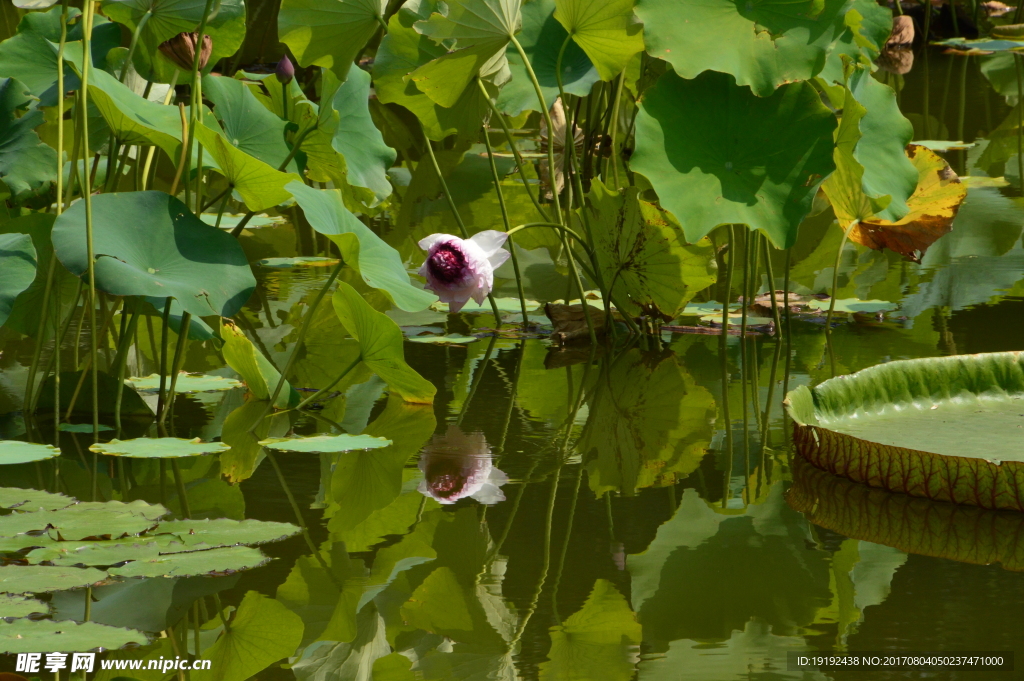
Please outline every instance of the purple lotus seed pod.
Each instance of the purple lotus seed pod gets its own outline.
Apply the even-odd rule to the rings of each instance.
[[[441,301],[449,303],[451,312],[458,312],[472,298],[480,305],[493,288],[493,272],[510,257],[510,253],[502,248],[508,234],[494,230],[485,230],[466,240],[447,234],[433,234],[419,241],[418,246],[428,252],[427,258],[418,273],[427,279],[426,288],[436,293]]]
[[[276,75],[279,81],[283,84],[288,84],[293,80],[295,73],[295,67],[287,55],[285,55],[278,63],[276,69]]]

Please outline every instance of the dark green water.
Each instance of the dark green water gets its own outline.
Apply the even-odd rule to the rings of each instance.
[[[433,408],[389,403],[382,383],[367,374],[322,405],[318,418],[276,417],[271,435],[352,432],[381,423],[396,444],[387,450],[331,455],[277,453],[281,477],[256,446],[228,459],[199,458],[183,466],[192,516],[297,521],[281,478],[296,501],[309,534],[264,547],[276,560],[264,567],[222,580],[224,605],[237,605],[249,590],[275,597],[303,619],[305,653],[294,671],[302,679],[368,679],[374,660],[395,651],[412,660],[417,676],[428,679],[726,680],[964,678],[967,672],[788,672],[789,651],[1024,651],[1024,561],[1015,559],[1023,516],[966,511],[840,485],[792,462],[782,402],[785,390],[895,359],[1024,349],[1024,209],[1017,188],[973,186],[952,232],[934,245],[920,265],[851,245],[844,252],[838,297],[897,303],[883,318],[841,316],[829,346],[820,317],[797,316],[788,335],[738,337],[664,332],[660,342],[598,350],[551,348],[546,340],[485,336],[468,345],[405,344],[409,364],[439,388]],[[984,156],[987,135],[1014,111],[978,69],[993,62],[932,52],[904,76],[887,75],[920,139],[980,141],[979,147],[944,154],[960,175],[1003,177],[1017,183],[1013,165]],[[260,290],[245,312],[243,328],[281,366],[294,342],[298,323],[328,272],[327,268],[259,269]],[[61,490],[80,498],[123,498],[117,469],[101,456],[94,472],[88,435],[61,433]],[[328,305],[320,311],[299,360],[297,387],[324,387],[349,361],[351,347]],[[829,289],[839,230],[825,217],[807,222],[794,253],[791,290],[804,295]],[[0,438],[52,441],[52,427],[43,422],[28,432],[16,409],[32,346],[2,331]],[[236,391],[179,397],[171,434],[219,439],[233,418],[243,420],[243,393]],[[251,259],[298,254],[299,240],[290,225],[255,229],[243,242]],[[495,326],[492,316],[429,312],[395,318],[403,326],[443,327],[448,333],[469,334]],[[127,473],[128,495],[181,508],[172,483],[159,488],[156,465],[133,465]],[[492,482],[480,492],[492,505],[468,497],[445,505],[419,491],[425,469],[438,486]],[[43,465],[5,468],[4,486],[53,487],[51,469]],[[230,376],[208,344],[192,343],[185,369]],[[541,302],[562,297],[558,276],[538,264],[529,296]],[[151,374],[156,365],[147,339],[130,361],[133,375]],[[978,679],[1018,679],[1020,672],[976,672]],[[274,666],[259,678],[290,678],[293,672]],[[323,563],[313,559],[310,543],[322,551]],[[780,290],[784,260],[774,265]],[[244,479],[232,486],[221,475]]]

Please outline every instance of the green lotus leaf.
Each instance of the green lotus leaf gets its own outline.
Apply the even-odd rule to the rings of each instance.
[[[387,0],[283,0],[277,18],[280,41],[287,45],[302,67],[307,67],[315,65],[332,69],[339,79],[345,79],[357,54],[361,53],[368,42],[384,21],[383,17],[387,7]]]
[[[238,681],[249,678],[259,673],[275,662],[292,656],[301,642],[304,625],[301,618],[290,611],[280,602],[254,591],[248,591],[231,620],[231,624],[210,648],[202,652],[202,659],[211,660],[211,670],[197,673],[196,681]]]
[[[36,276],[36,253],[31,237],[27,234],[0,234],[0,326],[7,322],[18,296],[30,287]]]
[[[279,168],[291,151],[285,139],[286,122],[265,107],[242,81],[234,78],[210,75],[204,77],[202,86],[203,96],[214,104],[214,114],[223,127],[226,138],[235,147],[275,169]],[[286,170],[290,172],[298,172],[298,164],[293,157]]]
[[[333,297],[334,310],[345,328],[360,344],[361,358],[368,368],[388,384],[389,388],[403,397],[407,402],[432,403],[437,388],[421,376],[406,363],[404,358],[403,335],[400,328],[386,315],[373,309],[352,286],[344,282],[339,282],[339,286]]]
[[[650,55],[668,61],[681,78],[691,79],[709,70],[732,75],[739,86],[749,86],[757,96],[765,97],[784,84],[808,79],[820,72],[832,43],[840,37],[847,28],[843,11],[847,4],[846,0],[768,0],[744,5],[731,0],[712,0],[690,4],[683,13],[674,0],[638,0],[635,12],[644,25],[644,41]]]
[[[151,558],[136,560],[119,567],[112,568],[108,571],[112,575],[124,577],[171,577],[176,578],[236,572],[256,568],[268,563],[271,559],[258,549],[244,546],[222,547],[208,550],[162,555]]]
[[[479,338],[472,336],[465,336],[457,334],[448,334],[446,335],[430,335],[412,336],[407,338],[410,342],[436,344],[447,344],[462,345],[478,341]]]
[[[0,593],[16,594],[37,593],[44,593],[91,586],[107,579],[107,573],[93,568],[83,568],[13,565],[2,565],[0,569]]]
[[[589,208],[595,248],[606,285],[613,286],[613,293],[618,304],[630,305],[629,315],[642,314],[661,317],[666,320],[674,319],[694,295],[715,282],[714,249],[706,239],[693,244],[685,244],[672,218],[653,205],[639,200],[637,188],[629,188],[623,197],[613,193],[596,179],[591,186]]]
[[[3,325],[20,333],[35,338],[39,334],[41,317],[45,317],[42,330],[43,338],[53,338],[55,320],[53,312],[56,306],[55,297],[59,294],[61,303],[60,318],[65,318],[75,304],[79,280],[60,266],[54,267],[50,298],[47,306],[43,306],[51,258],[53,251],[51,236],[55,215],[45,213],[34,212],[9,220],[0,225],[0,235],[28,234],[31,238],[37,264],[34,280],[14,301],[6,321]],[[46,309],[51,314],[43,314]]]
[[[159,518],[167,514],[167,509],[159,504],[152,505],[140,500],[126,504],[119,501],[97,502],[83,502],[58,510],[47,510],[28,513],[15,513],[0,517],[0,536],[9,537],[30,532],[50,531],[51,536],[70,541],[94,537],[118,538],[123,536],[139,534],[155,526]]]
[[[835,302],[834,310],[838,312],[855,313],[864,313],[869,314],[881,312],[889,312],[897,309],[900,305],[888,301],[876,300],[863,300],[852,298],[850,299],[837,299]],[[808,308],[820,311],[827,311],[830,306],[830,301],[826,300],[810,300],[807,304]]]
[[[333,453],[381,448],[391,445],[392,441],[385,438],[362,435],[341,434],[336,436],[326,435],[296,438],[272,438],[260,441],[259,444],[275,450],[292,452]]]
[[[216,169],[241,196],[248,209],[255,212],[266,210],[289,200],[292,196],[283,188],[290,182],[300,180],[299,175],[282,172],[236,147],[220,132],[201,124],[195,130],[196,139],[216,163]]]
[[[587,678],[630,678],[634,668],[632,649],[640,644],[642,637],[641,627],[628,603],[611,582],[598,578],[582,608],[567,618],[563,624],[550,628],[551,647],[546,660],[540,664],[540,679]]]
[[[35,548],[59,543],[46,534],[36,535],[20,534],[10,537],[4,537],[0,536],[0,554],[7,553],[18,553],[28,548]]]
[[[211,392],[231,390],[243,386],[240,381],[222,376],[198,374],[190,374],[186,372],[180,372],[175,383],[175,393]],[[159,391],[160,377],[157,373],[141,378],[133,378],[129,379],[136,390],[143,392]],[[166,388],[170,389],[170,379],[166,378]]]
[[[77,565],[94,566],[109,566],[132,560],[150,560],[158,558],[161,548],[155,541],[139,542],[110,541],[112,542],[60,542],[55,545],[34,549],[26,557],[29,563],[34,565],[46,563],[56,566],[73,566]]]
[[[133,64],[139,73],[148,79],[163,83],[170,82],[176,68],[158,49],[161,43],[182,32],[189,32],[197,30],[206,5],[205,0],[104,0],[101,5],[105,14],[134,32],[141,25],[137,48],[133,57]],[[207,68],[212,69],[221,59],[231,56],[241,47],[246,31],[246,8],[243,0],[219,0],[205,27],[205,32],[212,38],[212,49]],[[179,75],[179,83],[188,76]]]
[[[60,455],[60,450],[50,445],[38,444],[12,440],[0,440],[0,465],[18,464],[46,460]]]
[[[157,459],[189,457],[220,453],[230,448],[227,444],[216,442],[203,442],[198,438],[190,440],[182,438],[162,437],[164,438],[139,438],[123,441],[115,439],[105,443],[97,443],[90,446],[90,451],[105,455],[147,459],[152,457]]]
[[[368,104],[371,98],[371,75],[360,68],[350,72],[346,80],[338,86],[328,103],[321,99],[321,121],[328,120],[329,124],[322,124],[324,132],[331,135],[331,146],[344,157],[346,166],[346,182],[351,186],[366,188],[372,192],[377,202],[384,201],[393,191],[386,172],[395,162],[397,155],[395,150],[388,147],[370,115]],[[324,92],[329,92],[335,81],[333,73],[324,72]],[[337,114],[336,118],[328,112],[332,108]]]
[[[346,263],[358,271],[367,285],[382,290],[402,309],[408,311],[420,311],[436,300],[436,296],[412,284],[400,254],[378,236],[346,208],[338,190],[317,190],[298,182],[292,182],[287,187],[301,208],[311,226],[317,231],[329,237],[338,247]]]
[[[27,617],[31,615],[48,614],[50,609],[48,604],[35,599],[26,597],[6,594],[0,594],[0,619],[9,618],[18,618]]]
[[[101,371],[97,374],[98,382],[99,414],[112,415],[116,408],[117,378]],[[151,409],[133,388],[125,385],[122,391],[121,414],[143,417],[151,417],[153,413]],[[66,410],[82,377],[82,371],[60,373],[60,402]],[[78,391],[78,397],[72,413],[82,415],[92,413],[91,371],[87,371],[82,390]],[[39,400],[37,406],[39,410],[54,410],[54,376],[49,376],[39,389]],[[93,432],[90,423],[89,429],[76,432]],[[101,425],[100,431],[111,429]]]
[[[295,256],[291,257],[279,257],[265,258],[260,260],[255,263],[263,267],[274,268],[309,267],[323,267],[338,264],[338,259],[319,256]]]
[[[558,55],[568,34],[565,29],[554,16],[556,0],[533,0],[524,4],[522,8],[522,30],[516,37],[528,58],[541,87],[545,102],[550,106],[559,96],[557,70]],[[530,80],[521,56],[515,46],[511,44],[506,47],[506,57],[512,76],[510,81],[502,87],[496,103],[500,109],[511,116],[517,116],[524,110],[540,111],[540,107],[535,90]],[[570,42],[562,56],[562,83],[565,92],[580,96],[588,96],[594,83],[600,79],[598,72],[584,50],[575,42]]]
[[[96,256],[95,271],[97,287],[112,295],[172,296],[193,316],[233,315],[243,306],[256,284],[246,257],[235,238],[200,221],[176,198],[158,191],[98,195],[92,202],[94,252]],[[54,246],[59,260],[73,273],[80,276],[87,271],[85,204],[79,201],[58,218],[53,229]]]
[[[828,82],[844,82],[844,61],[858,63],[870,68],[881,53],[893,29],[893,18],[891,10],[871,0],[855,0],[844,15],[843,22],[845,29],[830,50],[824,67],[818,76]]]
[[[281,377],[280,373],[252,343],[238,327],[225,321],[221,328],[221,335],[225,342],[222,350],[225,361],[241,377],[249,390],[257,400],[269,400]],[[286,380],[274,406],[279,409],[287,409],[299,403],[299,395]]]
[[[94,433],[94,428],[93,424],[81,423],[62,423],[57,427],[61,432],[82,433]],[[97,432],[103,432],[116,430],[113,427],[102,424],[98,424]]]
[[[256,545],[279,541],[294,536],[300,532],[300,528],[292,524],[249,519],[239,520],[221,518],[217,519],[189,519],[173,520],[162,522],[154,532],[157,537],[168,535],[185,544],[190,550],[194,548],[209,548],[242,545]]]
[[[0,78],[0,179],[12,194],[13,200],[20,201],[47,191],[56,178],[58,158],[55,151],[41,141],[34,129],[45,121],[42,111],[32,107],[33,98],[22,83],[13,78]]]
[[[60,494],[32,489],[8,488],[0,488],[0,508],[7,509],[12,509],[20,512],[44,510],[56,510],[70,506],[76,503],[76,499]]]
[[[644,50],[642,27],[635,19],[633,10],[634,0],[609,0],[605,2],[593,2],[589,0],[556,0],[555,17],[572,36],[574,42],[582,48],[593,63],[603,80],[612,80],[623,70],[634,55]]]
[[[894,361],[823,382],[813,389],[803,386],[787,395],[787,410],[797,425],[794,437],[798,452],[815,466],[862,483],[915,496],[998,509],[1024,510],[1018,491],[1024,486],[1024,454],[1019,446],[1024,408],[1024,353],[1007,352]]]
[[[832,134],[837,121],[809,83],[794,83],[783,86],[764,99],[735,84],[729,75],[708,72],[690,81],[668,72],[645,94],[636,123],[636,150],[629,163],[632,170],[646,176],[658,194],[662,207],[672,212],[681,224],[687,241],[694,243],[721,224],[746,224],[750,229],[763,231],[778,248],[787,248],[795,242],[797,226],[809,212],[820,181],[833,171]]]
[[[99,649],[114,650],[130,645],[145,645],[149,643],[149,639],[144,633],[130,629],[114,627],[92,622],[84,622],[18,619],[10,623],[0,623],[0,653],[12,654],[31,652],[45,653],[55,651],[71,653]]]
[[[373,79],[375,90],[380,102],[396,104],[406,108],[418,118],[428,138],[434,140],[441,140],[453,134],[467,134],[470,130],[475,135],[488,106],[479,88],[466,88],[456,104],[450,108],[440,106],[419,90],[414,82],[407,81],[406,75],[435,58],[445,55],[447,50],[415,30],[414,25],[417,21],[428,19],[437,6],[436,0],[424,0],[416,4],[407,3],[389,19],[387,32],[376,54],[373,69]]]
[[[220,456],[219,464],[221,473],[228,482],[234,484],[250,478],[264,457],[264,450],[258,443],[260,439],[272,436],[284,436],[291,428],[291,413],[287,412],[264,418],[269,400],[247,399],[243,404],[235,409],[225,418],[220,439],[232,448]]]
[[[499,50],[504,47],[504,42],[500,45],[485,43],[454,50],[414,70],[408,77],[417,88],[438,105],[449,108],[456,105],[478,76],[483,76]],[[503,52],[499,58],[504,61]]]

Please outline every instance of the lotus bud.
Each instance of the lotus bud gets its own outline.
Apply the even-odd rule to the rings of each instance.
[[[287,55],[285,55],[278,63],[276,69],[276,76],[281,83],[286,85],[293,80],[295,73],[295,67]]]
[[[159,45],[160,51],[179,68],[191,73],[195,57],[196,44],[198,40],[198,32],[183,32]],[[203,70],[206,66],[212,51],[212,37],[207,34],[203,36],[202,47],[200,51],[199,70]]]
[[[449,303],[451,312],[458,312],[472,298],[479,304],[483,303],[493,287],[493,272],[510,257],[510,252],[502,248],[508,234],[494,230],[485,230],[466,240],[449,234],[433,234],[419,241],[418,246],[427,252],[427,257],[418,273],[426,278],[426,288],[436,293],[441,301]]]

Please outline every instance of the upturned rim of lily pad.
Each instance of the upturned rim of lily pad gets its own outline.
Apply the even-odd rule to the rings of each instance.
[[[150,459],[179,458],[216,454],[229,450],[230,446],[222,442],[204,442],[199,438],[189,439],[168,437],[160,438],[148,438],[144,437],[121,441],[117,439],[113,439],[105,443],[96,443],[88,447],[90,451],[100,454],[130,458]]]
[[[801,386],[787,394],[783,404],[794,423],[794,442],[797,453],[822,470],[868,485],[923,498],[995,509],[1024,511],[1024,461],[987,459],[976,456],[962,456],[875,442],[830,427],[854,415],[866,424],[874,414],[921,411],[976,400],[1024,399],[1024,352],[1016,351],[892,361],[851,374],[830,379],[814,387]],[[1020,439],[1019,431],[1008,435]]]

